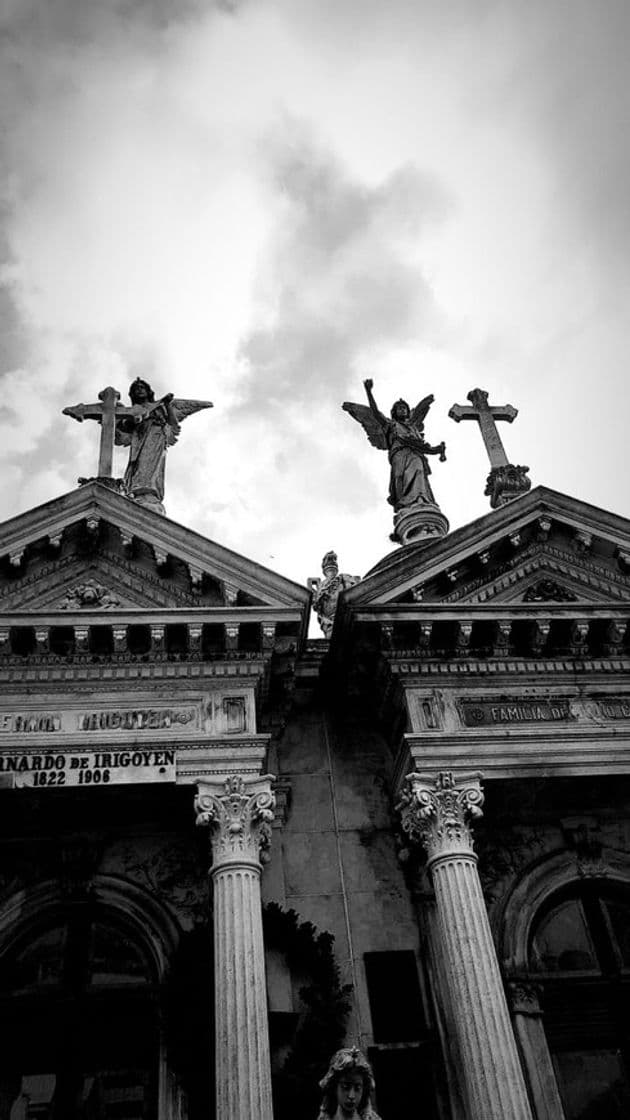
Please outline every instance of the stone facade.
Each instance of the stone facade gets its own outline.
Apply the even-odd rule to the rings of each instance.
[[[626,1028],[618,1013],[626,996],[630,935],[630,523],[539,487],[446,537],[399,549],[339,595],[328,639],[308,640],[309,592],[94,482],[2,526],[0,552],[0,996],[5,1002],[0,1050],[0,1119],[47,1117],[279,1120],[318,1116],[321,1080],[335,1050],[357,1046],[375,1069],[377,1115],[396,1120],[413,1100],[429,1120],[613,1118],[627,1114]]]

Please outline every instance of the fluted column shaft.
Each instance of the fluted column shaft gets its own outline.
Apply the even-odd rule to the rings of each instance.
[[[565,1116],[542,1019],[542,1012],[539,1000],[540,987],[528,979],[510,981],[509,988],[515,1032],[526,1070],[537,1120],[564,1120]]]
[[[478,775],[455,782],[450,774],[441,773],[434,780],[414,773],[408,776],[400,807],[404,831],[426,850],[436,898],[436,926],[444,979],[450,990],[458,1048],[461,1060],[469,1120],[531,1120],[531,1113],[480,882],[469,823],[472,818],[480,817],[483,797]]]
[[[211,828],[213,862],[211,872],[214,890],[214,940],[216,1115],[222,1120],[273,1120],[265,970],[260,884],[261,858],[269,844],[270,822],[273,817],[274,798],[269,777],[253,779],[231,776],[222,782],[201,782],[195,804],[198,823]]]

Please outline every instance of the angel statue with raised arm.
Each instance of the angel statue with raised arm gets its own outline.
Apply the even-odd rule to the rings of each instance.
[[[181,422],[188,416],[202,409],[213,407],[209,401],[179,399],[170,393],[157,400],[149,383],[138,377],[131,385],[129,391],[132,407],[116,417],[115,443],[130,447],[129,459],[124,477],[124,483],[130,495],[140,503],[162,512],[165,482],[166,450],[176,442],[180,432]]]
[[[408,529],[400,529],[401,522],[410,526],[410,519],[403,516],[409,510],[423,506],[438,509],[429,481],[430,470],[427,455],[438,455],[443,463],[446,459],[444,442],[434,447],[424,440],[424,419],[434,399],[433,395],[426,396],[413,410],[403,399],[394,402],[389,420],[380,412],[373,395],[373,380],[364,380],[369,406],[345,402],[342,408],[362,425],[372,445],[381,450],[387,450],[390,466],[390,483],[388,500],[394,510],[395,532],[391,539],[404,543],[419,536],[442,534],[449,525],[440,513],[441,520],[423,518],[424,524],[421,533],[416,525],[411,536]]]
[[[397,400],[392,407],[390,421],[380,412],[372,392],[374,382],[370,379],[364,381],[369,407],[349,402],[343,403],[343,409],[362,425],[372,445],[382,450],[387,450],[391,469],[388,501],[395,510],[421,502],[435,504],[435,499],[428,480],[431,470],[426,456],[436,454],[440,455],[440,461],[445,461],[445,442],[433,447],[424,440],[424,419],[434,399],[433,395],[427,396],[412,410],[404,399]]]

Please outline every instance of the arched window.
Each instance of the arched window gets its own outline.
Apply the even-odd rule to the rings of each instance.
[[[529,956],[530,974],[541,982],[545,1029],[567,1120],[613,1120],[630,1115],[630,895],[594,879],[569,887],[551,896],[537,916],[530,935]]]
[[[0,957],[0,1120],[153,1120],[157,1115],[159,1047],[156,980],[153,964],[136,935],[119,915],[87,899],[50,910]]]

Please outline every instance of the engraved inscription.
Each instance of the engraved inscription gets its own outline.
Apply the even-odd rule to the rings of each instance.
[[[176,754],[174,750],[163,750],[62,753],[0,754],[0,784],[15,788],[36,787],[57,788],[61,787],[154,782],[175,782]]]
[[[117,709],[57,712],[43,711],[19,712],[0,712],[0,734],[39,734],[69,732],[124,731],[162,730],[189,724],[197,718],[196,708],[165,708],[154,708],[121,710]]]
[[[19,733],[31,732],[39,733],[62,731],[62,716],[58,713],[5,713],[0,713],[0,732]]]
[[[186,724],[194,718],[196,712],[192,709],[144,709],[140,710],[116,711],[98,711],[81,713],[78,718],[78,730],[83,731],[108,730],[128,730],[161,729],[168,728],[175,724]]]
[[[470,727],[562,721],[573,719],[569,703],[566,699],[553,699],[555,700],[513,701],[485,701],[472,703],[462,702],[461,707],[464,725]]]
[[[607,719],[615,720],[620,719],[630,719],[630,698],[616,698],[612,697],[605,700],[601,700],[594,702],[597,714]]]

